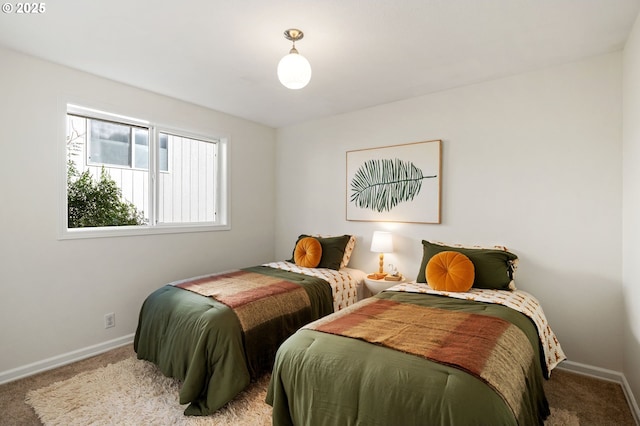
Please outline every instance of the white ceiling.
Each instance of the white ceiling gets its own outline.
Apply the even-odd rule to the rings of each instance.
[[[118,81],[188,101],[274,127],[280,127],[324,116],[332,115],[618,50],[622,48],[640,8],[640,0],[198,0],[181,1],[150,0],[55,0],[44,3],[47,11],[39,15],[0,14],[0,45]],[[295,91],[284,88],[277,80],[276,66],[292,45],[283,36],[284,29],[300,28],[306,36],[295,45],[311,63],[313,74],[309,86]]]

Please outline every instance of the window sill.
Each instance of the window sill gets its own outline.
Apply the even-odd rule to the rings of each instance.
[[[180,225],[160,225],[152,227],[148,226],[128,226],[96,227],[64,229],[60,232],[58,240],[81,239],[93,238],[114,237],[141,236],[148,235],[167,234],[200,232],[226,231],[231,229],[231,225],[193,224],[184,224]]]

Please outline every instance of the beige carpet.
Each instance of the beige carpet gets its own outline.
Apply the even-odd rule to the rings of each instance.
[[[224,407],[211,416],[203,417],[184,416],[183,412],[187,405],[178,404],[179,381],[165,377],[153,364],[132,357],[122,361],[91,371],[79,374],[70,379],[47,386],[27,393],[26,402],[33,407],[41,421],[46,425],[151,425],[184,425],[188,426],[211,425],[271,425],[271,407],[264,403],[268,381],[268,376],[255,383]]]
[[[271,407],[264,403],[268,381],[268,375],[255,383],[215,414],[207,417],[187,417],[182,414],[186,406],[178,404],[179,382],[164,376],[150,363],[131,357],[95,370],[81,373],[73,377],[27,393],[26,402],[33,407],[41,421],[46,425],[152,425],[271,425]],[[552,408],[552,414],[545,424],[570,426],[579,425],[577,416],[566,410]]]

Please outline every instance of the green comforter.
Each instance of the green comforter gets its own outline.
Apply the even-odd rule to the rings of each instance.
[[[311,302],[311,309],[306,316],[293,318],[289,316],[276,317],[247,340],[243,333],[238,319],[232,309],[210,297],[206,297],[171,285],[164,286],[149,295],[142,306],[133,346],[138,357],[155,363],[165,375],[184,381],[180,393],[180,403],[189,405],[184,413],[188,415],[206,415],[212,413],[232,399],[248,385],[253,377],[263,371],[266,365],[270,370],[277,347],[301,326],[333,311],[331,288],[327,282],[318,278],[267,267],[257,266],[245,270],[278,277],[303,286]],[[255,338],[256,334],[264,338]]]
[[[408,354],[358,340],[312,330],[302,329],[285,341],[278,351],[266,401],[273,406],[273,425],[280,425],[494,425],[518,425],[511,409],[495,391],[481,380],[461,370]],[[532,370],[526,373],[528,390],[523,396],[522,405],[524,413],[521,425],[541,425],[549,412],[542,385],[543,381],[540,344],[535,326],[525,315],[503,306],[417,293],[383,292],[375,297],[421,305],[494,316],[510,321],[522,330],[530,341],[536,357]]]

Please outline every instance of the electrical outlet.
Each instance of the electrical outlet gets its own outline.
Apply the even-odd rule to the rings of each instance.
[[[113,313],[106,313],[104,317],[104,325],[105,329],[115,327],[115,314]]]

